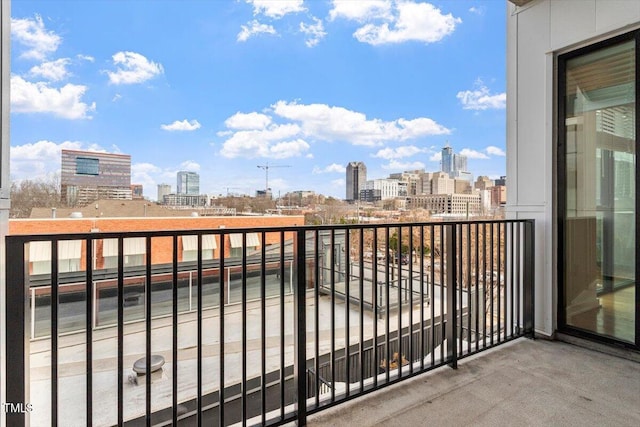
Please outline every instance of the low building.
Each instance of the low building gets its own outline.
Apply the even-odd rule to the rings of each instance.
[[[476,215],[482,212],[481,197],[479,194],[437,194],[416,196],[407,198],[407,209],[421,208],[435,214],[467,215],[465,214]]]

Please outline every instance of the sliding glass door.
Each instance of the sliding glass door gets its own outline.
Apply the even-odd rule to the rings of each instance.
[[[559,57],[559,131],[558,174],[559,238],[560,326],[637,346],[637,326],[638,305],[636,300],[637,286],[636,215],[637,197],[636,182],[637,70],[636,33]]]

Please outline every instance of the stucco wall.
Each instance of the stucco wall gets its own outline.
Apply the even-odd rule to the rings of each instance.
[[[556,176],[555,171],[555,107],[556,103],[555,90],[556,79],[555,62],[557,55],[636,29],[640,26],[640,0],[535,0],[522,7],[517,7],[508,1],[507,26],[507,188],[508,197],[507,210],[509,218],[535,218],[536,225],[536,331],[551,336],[557,327],[556,228],[554,221],[555,215]]]

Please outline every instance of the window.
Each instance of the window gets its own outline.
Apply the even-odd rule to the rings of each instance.
[[[125,267],[134,266],[140,266],[145,264],[146,252],[146,241],[144,237],[138,238],[125,238],[123,243],[124,251],[123,255]],[[103,242],[103,248],[104,268],[117,268],[118,264],[118,239],[105,239]]]
[[[558,164],[560,228],[559,275],[562,284],[560,324],[564,326],[623,341],[635,342],[635,292],[637,256],[636,247],[636,131],[637,87],[636,45],[639,33],[633,33],[573,52],[559,56],[559,127]]]
[[[95,158],[76,157],[76,175],[92,175],[96,176],[99,175],[99,159]]]
[[[197,236],[182,236],[183,253],[182,258],[183,261],[197,261]],[[214,235],[202,235],[202,260],[208,260],[213,259],[213,252],[217,247],[216,241]]]
[[[243,235],[239,233],[235,233],[230,235],[231,252],[230,257],[242,257]],[[257,233],[246,233],[246,241],[247,251],[250,249],[257,249],[260,245],[259,237]]]

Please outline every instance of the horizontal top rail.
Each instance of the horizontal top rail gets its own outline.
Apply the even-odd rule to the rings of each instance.
[[[533,223],[535,219],[503,219],[499,220],[493,219],[482,220],[439,221],[417,222],[387,223],[343,224],[308,225],[227,228],[154,230],[96,232],[74,233],[21,234],[10,235],[6,236],[7,241],[20,242],[65,240],[108,239],[123,237],[171,237],[177,235],[194,235],[205,234],[226,235],[239,233],[276,232],[290,232],[324,230],[356,230],[360,229],[433,226],[488,224]]]

